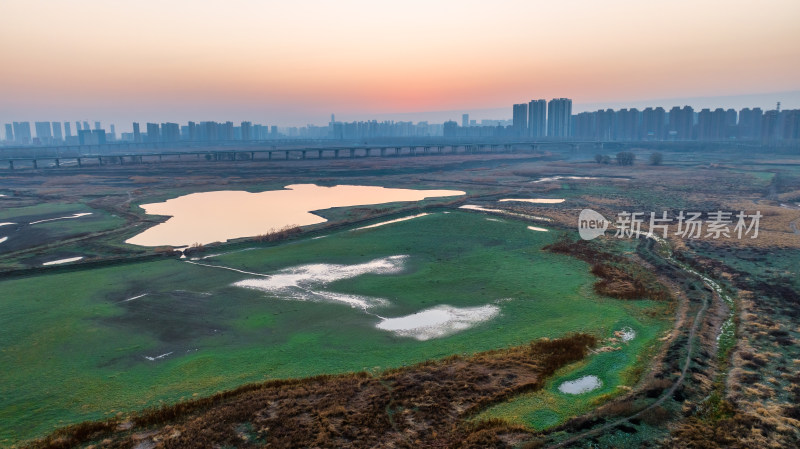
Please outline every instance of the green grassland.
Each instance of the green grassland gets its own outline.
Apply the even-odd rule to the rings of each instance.
[[[64,240],[94,233],[116,229],[125,224],[125,219],[100,209],[96,209],[82,203],[43,203],[30,206],[9,208],[0,210],[0,222],[11,222],[16,224],[3,226],[0,230],[0,236],[7,236],[8,240],[0,245],[0,257],[13,252],[48,245],[56,246]],[[41,260],[48,260],[57,259],[59,254],[64,252],[59,249],[50,251],[49,258],[42,252],[43,259],[39,257],[33,257],[32,262],[35,265],[41,264]],[[26,265],[26,259],[32,256],[28,254],[22,254],[19,258],[2,261],[5,263]],[[75,218],[65,219],[29,224],[38,221],[70,216],[78,213],[90,213],[92,214]]]
[[[498,303],[502,313],[490,321],[446,337],[424,341],[394,335],[375,328],[377,317],[337,303],[295,301],[270,297],[267,293],[234,287],[232,283],[252,276],[224,269],[198,266],[173,259],[1,281],[0,290],[0,401],[0,445],[45,435],[55,427],[220,391],[253,381],[359,370],[374,371],[453,354],[471,353],[584,330],[605,339],[624,326],[635,328],[639,336],[622,351],[594,356],[582,370],[605,370],[608,388],[630,381],[625,377],[637,356],[663,325],[642,312],[663,307],[649,302],[630,302],[598,297],[592,291],[593,278],[586,263],[540,249],[557,238],[554,232],[530,232],[524,223],[510,220],[488,221],[484,215],[462,212],[440,213],[367,230],[340,231],[320,239],[309,239],[207,258],[204,262],[263,274],[303,263],[362,263],[381,257],[403,254],[410,256],[404,273],[389,275],[366,274],[328,284],[326,291],[383,297],[392,303],[373,311],[382,316],[401,316],[441,304],[463,307]]]
[[[623,388],[635,386],[642,368],[646,368],[647,356],[655,349],[657,340],[667,328],[664,321],[644,316],[644,310],[663,306],[646,300],[629,303],[629,312],[631,317],[622,319],[617,323],[617,328],[627,327],[636,331],[636,337],[628,342],[620,342],[613,344],[618,350],[593,354],[584,360],[559,370],[546,384],[542,390],[524,394],[503,403],[493,406],[476,416],[476,420],[498,418],[514,424],[519,424],[541,430],[564,423],[570,418],[590,411],[606,400],[625,392]],[[592,391],[579,394],[562,393],[558,388],[563,382],[577,379],[587,375],[596,375],[601,381],[603,386]]]

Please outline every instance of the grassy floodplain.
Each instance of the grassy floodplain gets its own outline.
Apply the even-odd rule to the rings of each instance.
[[[340,303],[297,301],[274,298],[263,292],[230,285],[253,276],[234,271],[168,260],[9,280],[0,283],[3,301],[0,307],[0,365],[8,368],[0,371],[0,442],[5,445],[43,435],[58,426],[211,393],[252,381],[358,370],[377,370],[454,354],[471,353],[584,330],[605,339],[626,325],[639,332],[637,348],[653,337],[652,322],[640,312],[662,306],[596,297],[591,288],[594,278],[585,262],[540,250],[556,239],[556,233],[528,231],[525,223],[509,220],[492,221],[480,214],[461,212],[439,213],[365,230],[338,231],[331,235],[207,258],[201,262],[267,275],[283,268],[312,263],[354,264],[395,255],[408,255],[402,274],[367,274],[323,285],[326,291],[384,298],[390,304],[372,309],[375,314],[386,317],[404,316],[442,303],[461,308],[496,304],[501,311],[494,319],[445,337],[421,341],[375,328],[380,318]],[[611,368],[623,371],[635,358],[631,355]]]
[[[9,269],[41,266],[44,262],[73,257],[81,257],[88,259],[107,252],[83,241],[106,232],[110,232],[123,226],[127,220],[119,216],[102,209],[94,208],[84,203],[74,202],[44,202],[28,206],[3,208],[0,201],[0,223],[7,223],[0,227],[0,239],[6,238],[0,245],[0,269]]]

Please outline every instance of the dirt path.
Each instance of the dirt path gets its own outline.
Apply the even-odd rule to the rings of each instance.
[[[706,297],[701,308],[695,316],[689,333],[687,345],[687,354],[679,378],[653,403],[638,412],[627,417],[621,418],[594,429],[589,430],[547,447],[547,449],[553,449],[566,447],[576,442],[589,437],[595,436],[620,425],[629,423],[631,419],[635,419],[640,417],[649,411],[660,405],[670,398],[681,385],[685,379],[693,356],[694,348],[694,340],[701,323],[710,303],[709,299]],[[712,298],[722,300],[717,291],[701,276],[701,280],[712,290]],[[675,262],[671,255],[666,259],[672,264],[677,266],[688,274],[698,275],[687,270]],[[678,321],[675,326],[679,326]]]

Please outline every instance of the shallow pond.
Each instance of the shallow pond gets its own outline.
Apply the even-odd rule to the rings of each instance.
[[[563,382],[558,388],[560,392],[568,394],[580,394],[595,390],[602,386],[602,381],[597,376],[591,375],[587,375],[571,381]]]
[[[158,203],[146,204],[141,206],[148,214],[172,216],[167,221],[144,231],[125,242],[131,244],[146,246],[207,244],[213,242],[260,235],[288,226],[305,226],[325,222],[326,219],[310,212],[329,208],[379,204],[404,201],[418,201],[427,198],[465,195],[464,191],[444,190],[420,190],[387,188],[376,186],[362,186],[342,185],[331,187],[324,187],[311,184],[287,185],[284,190],[269,191],[254,193],[243,191],[216,191],[190,194]]]

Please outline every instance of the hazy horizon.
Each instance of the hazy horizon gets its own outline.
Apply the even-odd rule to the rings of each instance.
[[[308,125],[325,126],[330,119],[330,113],[304,121],[272,121],[261,119],[258,115],[232,110],[227,116],[219,112],[207,114],[176,111],[176,116],[164,111],[148,115],[142,114],[125,118],[117,114],[116,119],[98,116],[94,114],[64,118],[58,117],[54,119],[48,115],[36,116],[32,113],[25,117],[0,118],[0,124],[23,121],[59,121],[63,122],[88,121],[93,127],[95,121],[100,121],[107,131],[109,124],[114,124],[117,133],[132,131],[132,123],[137,122],[143,125],[148,122],[160,123],[173,122],[184,124],[190,121],[232,121],[237,125],[242,121],[249,121],[255,124],[302,127]],[[703,108],[732,108],[738,111],[743,108],[761,107],[764,111],[776,108],[776,101],[781,101],[781,109],[800,109],[800,91],[782,92],[729,96],[632,100],[627,102],[614,101],[591,103],[582,103],[574,99],[573,113],[588,112],[609,108],[614,109],[629,108],[662,107],[668,111],[671,107],[689,105],[697,111]],[[441,123],[450,119],[461,124],[461,115],[466,113],[480,124],[481,119],[496,120],[510,120],[512,116],[512,104],[505,107],[464,109],[460,110],[403,112],[353,113],[342,114],[331,111],[335,115],[337,121],[352,121],[383,120]]]

